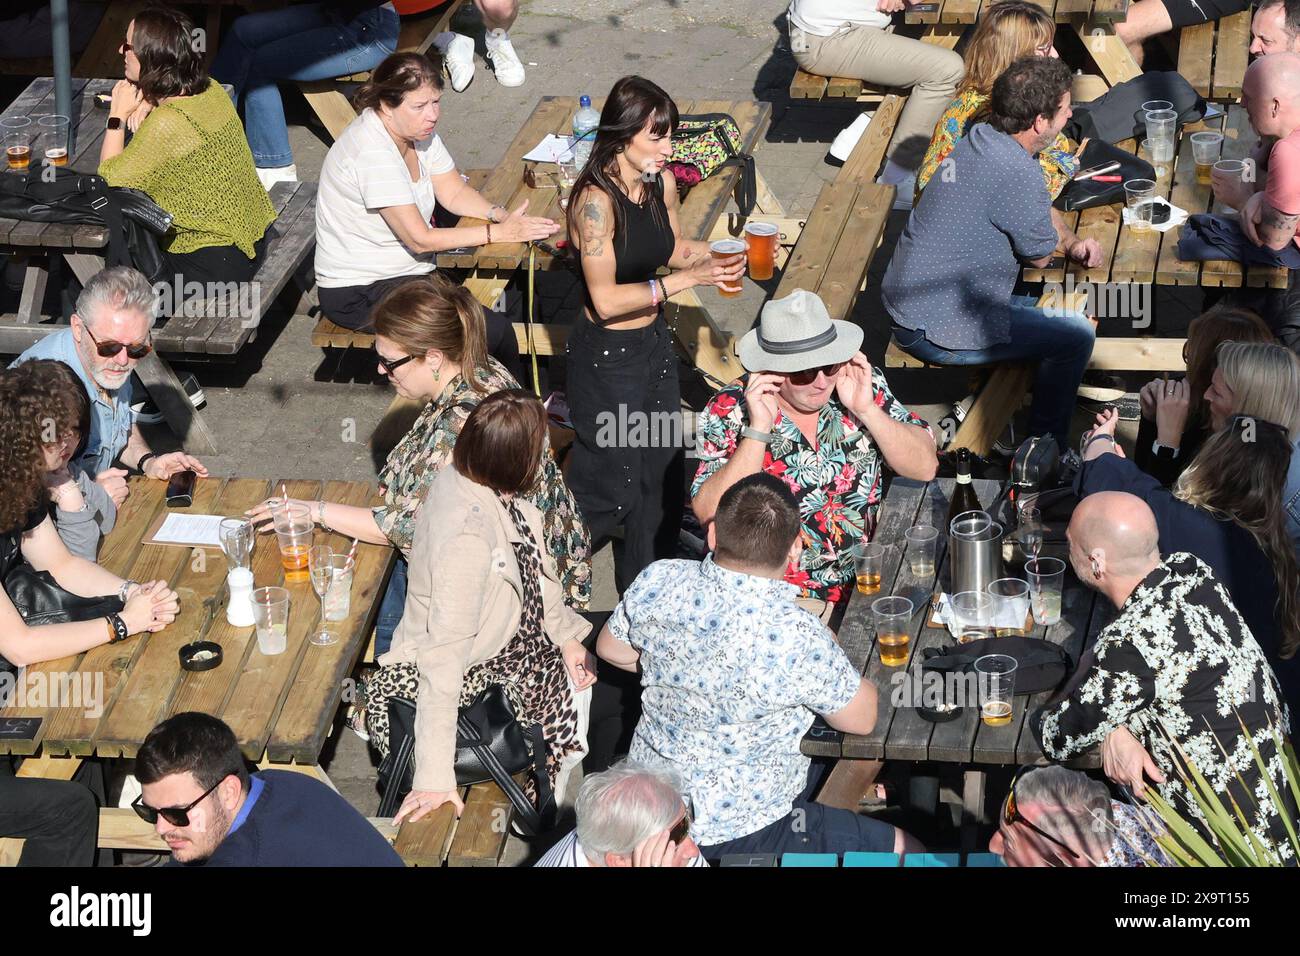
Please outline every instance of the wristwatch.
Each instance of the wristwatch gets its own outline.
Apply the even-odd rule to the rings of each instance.
[[[770,432],[763,432],[747,426],[742,428],[741,433],[742,437],[747,438],[769,445],[774,441],[774,435]]]
[[[132,586],[136,586],[140,582],[128,579],[124,580],[118,591],[118,597],[124,604],[127,600],[127,592]]]
[[[109,131],[122,129],[124,120],[121,117],[111,116],[107,119],[105,129]]]
[[[1170,460],[1176,460],[1179,455],[1179,449],[1163,445],[1157,440],[1152,444],[1152,453],[1157,459]]]

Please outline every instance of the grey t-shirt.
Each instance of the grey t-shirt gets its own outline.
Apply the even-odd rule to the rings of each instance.
[[[1020,267],[1017,257],[1030,260],[1051,254],[1059,241],[1051,219],[1051,203],[1038,162],[1012,137],[980,122],[959,142],[940,171],[930,181],[913,210],[888,267],[882,285],[882,301],[896,324],[908,329],[923,331],[929,342],[949,350],[977,350],[1010,341],[1009,303]]]

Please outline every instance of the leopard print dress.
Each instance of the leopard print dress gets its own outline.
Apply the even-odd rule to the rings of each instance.
[[[548,750],[546,766],[553,789],[564,758],[584,751],[584,741],[580,738],[578,713],[560,650],[545,636],[541,583],[541,555],[524,515],[514,500],[500,499],[522,540],[513,545],[523,587],[522,618],[514,636],[496,657],[469,667],[464,676],[458,705],[467,707],[487,686],[502,685],[522,725],[541,724]],[[419,680],[417,664],[403,663],[379,668],[360,688],[371,740],[385,758],[389,748],[387,701],[393,696],[417,701]],[[536,802],[535,783],[529,774],[525,788],[529,798]]]

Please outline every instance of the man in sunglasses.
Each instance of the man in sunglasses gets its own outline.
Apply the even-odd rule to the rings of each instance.
[[[691,815],[681,795],[681,781],[666,770],[655,771],[625,760],[604,771],[584,776],[576,803],[577,828],[559,841],[536,863],[536,867],[708,867],[691,835]]]
[[[999,828],[990,841],[989,850],[1001,856],[1008,867],[1135,867],[1147,865],[1171,865],[1154,838],[1164,827],[1153,813],[1112,798],[1104,785],[1080,771],[1058,766],[1022,767],[1015,775],[999,816]]]
[[[1119,612],[1081,659],[1075,674],[1055,699],[1031,716],[1030,724],[1046,757],[1063,762],[1100,746],[1108,773],[1117,763],[1116,749],[1144,748],[1158,770],[1154,784],[1162,797],[1185,813],[1206,839],[1214,839],[1184,781],[1188,759],[1226,805],[1236,803],[1259,839],[1290,865],[1296,862],[1284,820],[1297,818],[1276,737],[1290,733],[1289,720],[1276,676],[1226,590],[1208,566],[1189,552],[1162,555],[1156,518],[1145,500],[1127,492],[1105,491],[1089,495],[1076,507],[1067,531],[1070,565],[1080,581],[1105,595]],[[1138,779],[1118,781],[1137,786],[1144,773],[1142,759],[1119,757],[1118,764],[1138,767]],[[1268,769],[1267,780],[1256,761],[1256,750]],[[1280,807],[1268,791],[1280,794]]]
[[[101,270],[86,283],[76,303],[70,327],[50,334],[23,352],[13,365],[33,359],[52,359],[64,362],[82,379],[91,402],[90,432],[74,467],[94,477],[119,507],[128,495],[127,469],[112,466],[117,462],[161,481],[180,471],[193,470],[202,478],[209,473],[199,460],[181,451],[155,455],[135,422],[131,406],[134,399],[131,372],[152,349],[151,330],[155,293],[145,277],[133,268],[118,266]]]
[[[403,866],[401,859],[380,833],[329,786],[304,774],[291,771],[264,770],[250,775],[232,730],[217,717],[189,711],[175,716],[153,728],[136,755],[136,774],[143,792],[131,806],[143,820],[153,825],[172,851],[172,864],[223,866]]]
[[[860,352],[863,330],[850,322],[832,320],[822,300],[814,293],[800,290],[765,304],[757,327],[742,338],[738,351],[748,374],[715,394],[697,421],[699,466],[692,487],[692,506],[702,525],[712,521],[722,495],[741,478],[764,471],[783,480],[801,504],[803,549],[799,562],[788,569],[786,581],[800,586],[805,607],[826,619],[849,595],[854,575],[851,548],[872,537],[881,495],[884,466],[900,476],[922,480],[933,479],[937,468],[936,443],[929,427],[894,398],[884,377]]]

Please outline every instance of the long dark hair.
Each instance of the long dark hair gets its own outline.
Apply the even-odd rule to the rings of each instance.
[[[44,484],[46,469],[43,437],[52,409],[60,405],[60,396],[46,388],[37,385],[25,364],[0,372],[0,533],[7,534],[19,531],[48,500]]]
[[[633,75],[620,78],[612,88],[601,113],[600,123],[588,162],[578,177],[571,192],[572,197],[580,197],[587,188],[597,189],[608,196],[613,207],[615,237],[623,228],[623,213],[616,194],[627,194],[618,174],[617,155],[623,151],[629,142],[649,124],[654,135],[671,135],[678,125],[679,112],[672,98],[656,84],[642,77]],[[578,202],[570,202],[567,212],[570,237],[580,235]],[[663,192],[662,176],[656,176],[644,184],[651,195],[661,199]],[[661,201],[652,204],[652,214],[658,217]]]
[[[173,96],[189,96],[204,92],[209,84],[205,53],[197,50],[194,41],[194,22],[185,14],[168,6],[156,5],[143,10],[134,17],[133,50],[140,63],[138,86],[144,99],[156,106],[163,99]]]
[[[381,103],[392,109],[399,107],[406,95],[426,85],[432,86],[435,91],[442,91],[443,85],[441,69],[427,56],[419,53],[394,53],[387,57],[371,72],[370,79],[357,90],[352,99],[352,106],[359,112],[368,108],[377,110]]]

